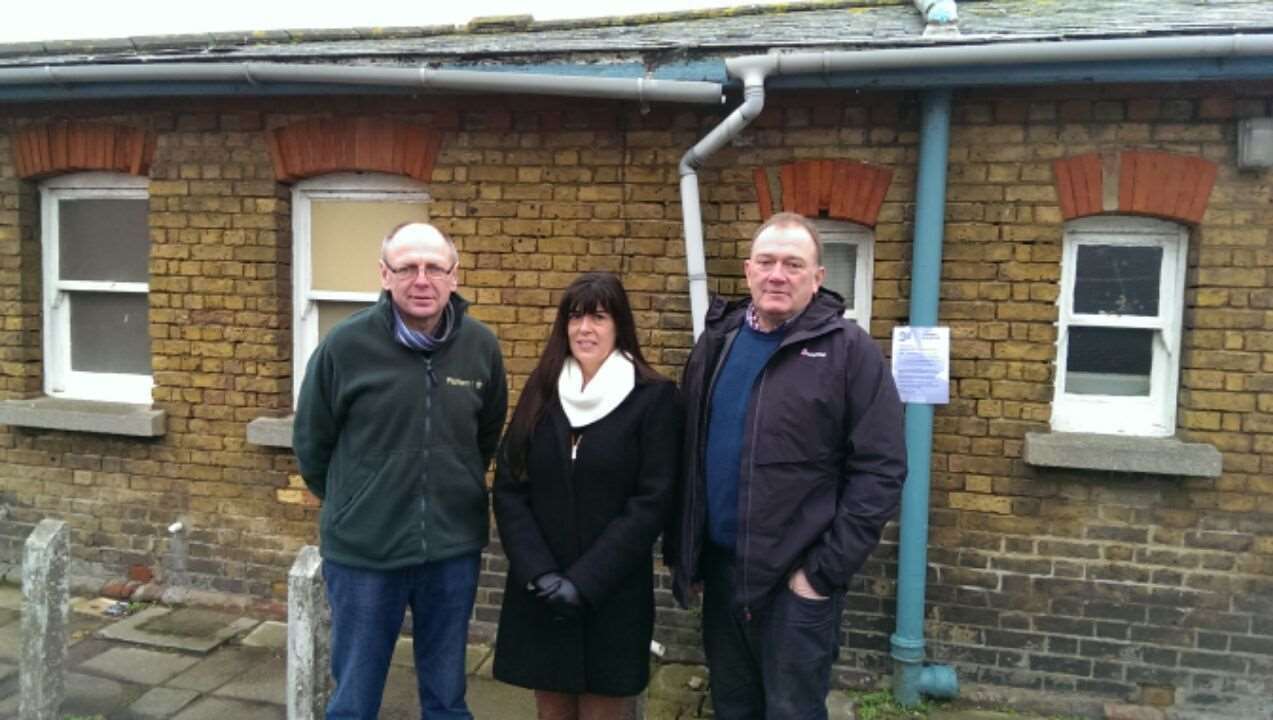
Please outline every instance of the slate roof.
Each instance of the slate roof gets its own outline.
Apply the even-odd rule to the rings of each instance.
[[[466,65],[593,62],[641,59],[647,66],[766,52],[775,49],[858,49],[921,46],[937,43],[974,43],[1215,33],[1273,32],[1273,1],[1260,0],[965,0],[959,3],[959,37],[924,37],[924,24],[911,0],[857,0],[849,2],[818,2],[771,7],[755,6],[721,10],[533,23],[513,19],[451,27],[245,32],[0,45],[0,68],[42,65],[218,61],[256,61]]]

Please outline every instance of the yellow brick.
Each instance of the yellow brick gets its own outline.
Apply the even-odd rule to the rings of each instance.
[[[965,478],[964,488],[969,492],[987,494],[992,492],[993,479],[989,477],[976,475],[970,475]]]
[[[950,493],[948,497],[950,507],[954,509],[1005,515],[1011,514],[1011,502],[1010,498],[976,494],[960,493]]]

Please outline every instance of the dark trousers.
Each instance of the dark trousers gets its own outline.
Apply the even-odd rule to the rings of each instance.
[[[323,574],[332,615],[331,663],[335,686],[326,711],[327,720],[374,720],[378,716],[393,650],[408,606],[412,609],[414,657],[422,719],[473,720],[465,701],[465,661],[469,618],[474,604],[480,557],[477,553],[389,571],[367,570],[324,560]]]
[[[709,672],[712,703],[718,720],[827,720],[826,704],[832,665],[838,653],[843,597],[839,593],[826,600],[809,600],[793,594],[784,583],[773,591],[762,606],[751,608],[750,620],[739,617],[731,605],[734,594],[734,561],[732,556],[713,549],[705,553],[701,567],[704,580],[703,634]]]

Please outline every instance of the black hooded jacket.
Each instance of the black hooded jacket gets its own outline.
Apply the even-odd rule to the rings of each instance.
[[[878,543],[883,527],[896,513],[906,472],[903,409],[887,363],[869,334],[844,317],[841,297],[823,288],[794,322],[754,385],[747,409],[739,482],[739,527],[736,544],[736,607],[741,613],[760,605],[798,569],[803,568],[812,586],[822,595],[843,591]],[[706,328],[689,357],[681,383],[687,408],[682,511],[679,525],[669,534],[666,558],[674,568],[674,594],[684,606],[689,585],[700,579],[699,564],[706,539],[705,454],[710,399],[715,376],[745,317],[750,300],[727,303],[717,297],[707,312]]]

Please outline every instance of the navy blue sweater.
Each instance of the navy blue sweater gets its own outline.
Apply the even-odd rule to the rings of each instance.
[[[712,397],[706,451],[707,516],[709,538],[714,545],[730,552],[734,550],[738,524],[738,488],[747,404],[752,395],[752,387],[769,359],[779,346],[784,334],[781,330],[765,333],[754,330],[744,321],[717,377]]]

